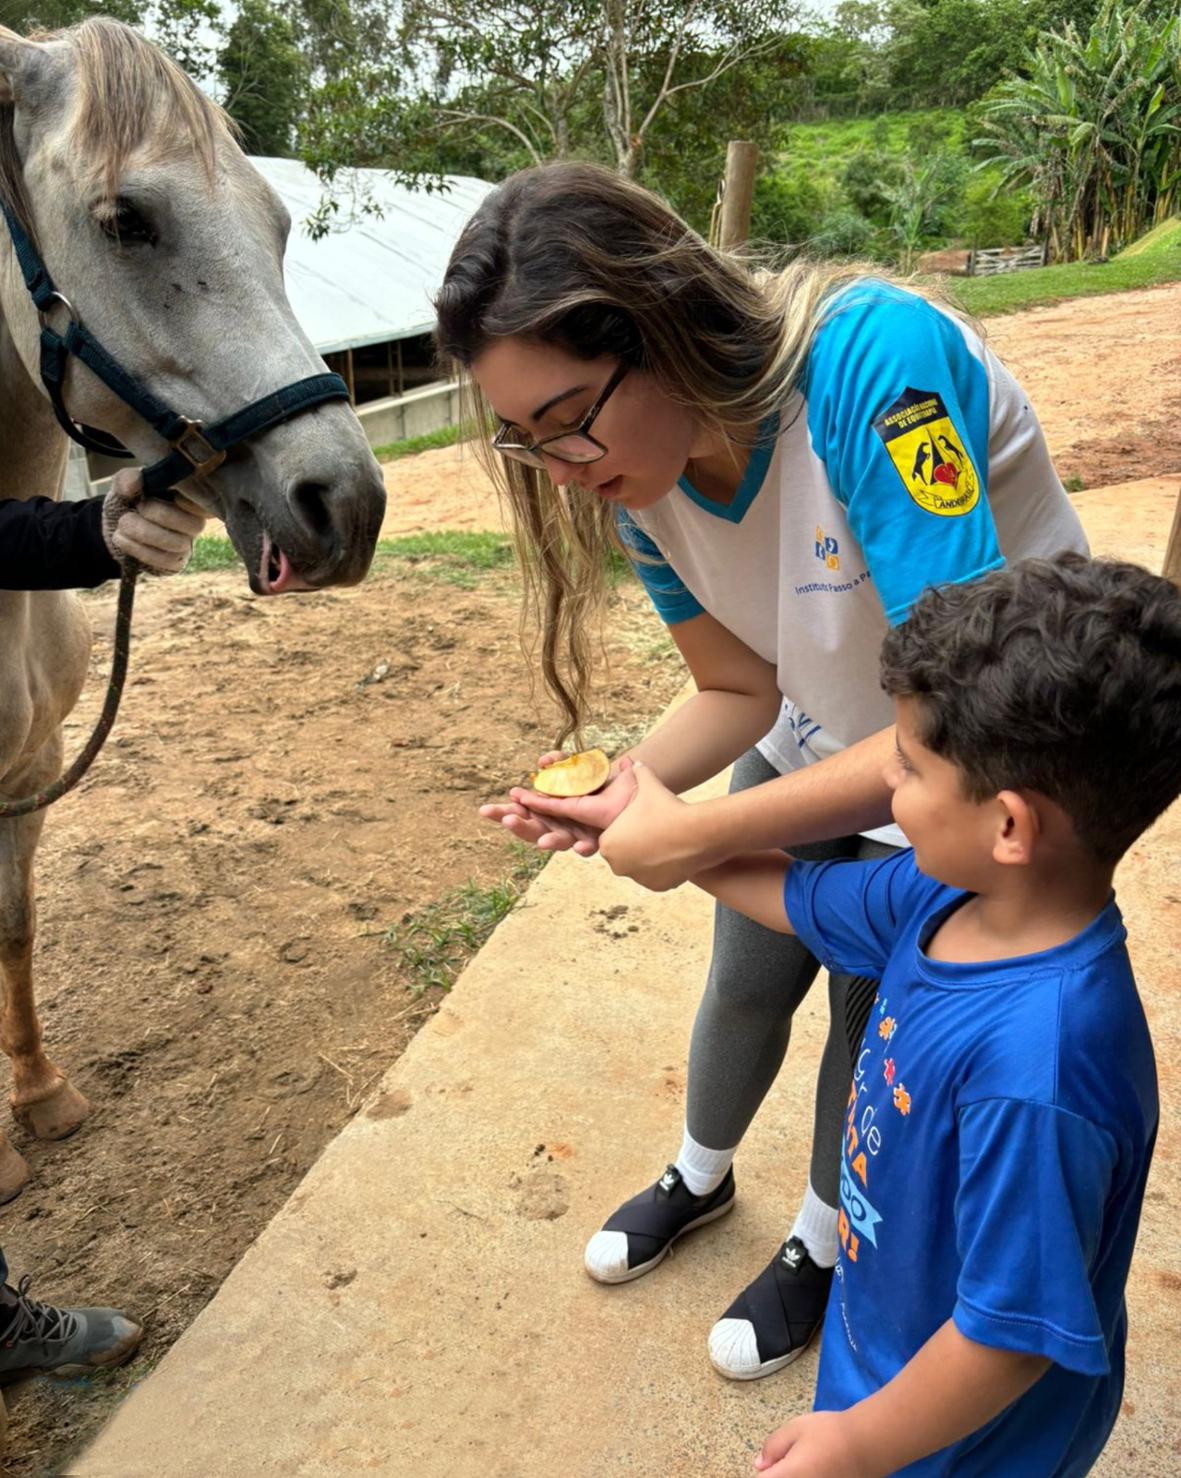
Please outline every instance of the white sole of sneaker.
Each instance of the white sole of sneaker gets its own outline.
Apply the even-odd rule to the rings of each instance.
[[[755,1369],[740,1372],[725,1368],[710,1356],[710,1363],[718,1374],[731,1381],[751,1381],[760,1379],[775,1373],[799,1359],[811,1346],[822,1328],[823,1320],[817,1326],[809,1340],[802,1346],[781,1357],[763,1363]]]
[[[736,1196],[721,1206],[717,1207],[686,1225],[660,1251],[656,1256],[646,1262],[619,1274],[605,1276],[592,1272],[588,1266],[587,1271],[594,1281],[608,1285],[616,1285],[632,1281],[641,1277],[653,1269],[668,1256],[676,1242],[688,1233],[720,1218],[732,1210],[736,1200]]]

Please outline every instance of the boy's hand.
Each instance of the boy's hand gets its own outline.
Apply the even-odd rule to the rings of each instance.
[[[543,795],[523,787],[515,787],[510,792],[511,802],[486,804],[479,808],[479,814],[486,819],[502,824],[519,839],[546,851],[572,850],[579,856],[590,857],[598,851],[600,834],[630,801],[635,791],[634,781],[625,778],[630,774],[631,762],[625,758],[613,764],[611,777],[601,790],[590,796],[565,799]],[[543,768],[565,757],[560,750],[541,755],[538,768]]]
[[[634,792],[628,804],[601,839],[600,851],[614,873],[630,878],[653,891],[664,891],[678,886],[702,868],[700,856],[688,847],[684,823],[691,808],[673,794],[646,765],[636,764],[632,769]]]
[[[814,1412],[794,1419],[771,1434],[754,1460],[754,1469],[764,1478],[874,1478],[878,1470],[867,1465],[856,1449],[843,1412]]]
[[[150,574],[177,574],[188,562],[196,539],[204,527],[205,513],[183,496],[171,501],[142,497],[141,473],[134,469],[125,469],[116,474],[103,502],[102,524],[104,540],[113,558],[122,565],[131,558]]]
[[[1050,1366],[1048,1358],[981,1345],[963,1336],[949,1318],[887,1384],[843,1412],[816,1412],[800,1417],[771,1434],[754,1462],[755,1472],[768,1478],[883,1478],[980,1430],[1035,1384]]]

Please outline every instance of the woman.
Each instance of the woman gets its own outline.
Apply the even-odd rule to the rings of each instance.
[[[730,798],[686,810],[693,833],[676,837],[638,801],[622,815],[603,845],[612,867],[666,887],[739,848],[782,844],[800,857],[876,857],[899,845],[882,771],[894,748],[889,706],[876,680],[879,641],[929,584],[972,579],[1012,558],[1086,546],[1022,390],[966,323],[921,297],[856,267],[799,263],[774,276],[711,249],[651,193],[590,165],[556,165],[518,173],[488,195],[456,244],[437,303],[439,348],[474,391],[479,425],[496,424],[490,461],[508,501],[542,629],[543,675],[574,729],[585,712],[593,615],[611,545],[622,543],[692,673],[698,692],[630,752],[674,791],[687,790],[736,761]],[[793,1011],[819,969],[801,945],[718,907],[712,966],[692,1035],[684,1141],[665,1174],[613,1214],[585,1251],[588,1272],[604,1283],[628,1282],[655,1267],[678,1237],[731,1209],[734,1152],[784,1059]],[[710,1332],[710,1358],[723,1375],[748,1380],[781,1368],[803,1352],[823,1314],[838,1237],[839,1152],[852,1068],[845,1018],[858,1041],[874,986],[831,978],[832,1026],[820,1069],[809,1188],[782,1247]],[[531,842],[590,854],[632,788],[625,779],[586,801],[560,803],[524,792],[483,812]]]

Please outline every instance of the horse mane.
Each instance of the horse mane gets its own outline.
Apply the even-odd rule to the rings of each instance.
[[[27,40],[67,43],[77,60],[78,104],[71,141],[90,184],[100,186],[113,205],[121,175],[131,155],[141,150],[152,163],[174,156],[181,150],[193,151],[212,184],[218,145],[236,141],[236,128],[225,112],[206,96],[168,56],[125,24],[105,17],[92,17],[62,30],[33,32]],[[27,229],[31,222],[28,201],[13,135],[13,108],[0,105],[0,193],[12,206]]]

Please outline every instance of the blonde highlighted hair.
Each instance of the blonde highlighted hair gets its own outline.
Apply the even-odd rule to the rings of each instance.
[[[797,260],[779,272],[711,247],[653,193],[596,165],[561,163],[520,171],[488,194],[459,237],[436,301],[436,347],[441,360],[460,380],[469,416],[483,430],[495,421],[471,374],[472,363],[494,339],[514,337],[552,343],[585,360],[608,356],[651,375],[670,400],[689,408],[703,429],[749,443],[751,429],[781,410],[798,389],[813,336],[843,289],[881,270],[857,264]],[[614,506],[576,489],[558,489],[542,470],[500,458],[482,435],[478,454],[508,506],[527,593],[526,611],[541,631],[543,681],[566,715],[562,738],[578,730],[586,715],[610,549],[620,547]]]

